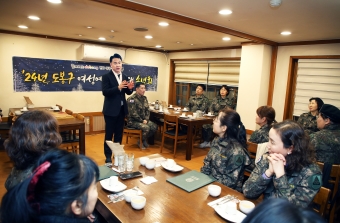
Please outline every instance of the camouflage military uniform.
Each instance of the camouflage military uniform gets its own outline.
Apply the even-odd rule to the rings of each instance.
[[[301,114],[297,122],[298,123],[302,126],[306,133],[307,132],[309,134],[319,131],[319,129],[317,127],[316,116],[314,116],[310,113],[312,112],[307,112],[309,113],[305,113]]]
[[[254,131],[250,137],[249,141],[255,143],[259,144],[260,143],[264,143],[269,141],[269,131],[271,127],[266,124],[259,129]]]
[[[200,111],[204,112],[208,109],[209,105],[209,99],[203,94],[199,96],[195,95],[191,96],[185,107],[188,107],[189,109],[189,111],[196,112],[198,110],[202,110]]]
[[[233,189],[235,189],[241,192],[245,166],[250,164],[250,159],[248,154],[246,150],[240,143],[233,139],[215,137],[215,139],[213,140],[211,148],[204,160],[204,164],[200,171],[203,173],[209,175],[215,178],[219,182]]]
[[[315,148],[317,160],[318,161],[326,163],[336,164],[340,164],[340,124],[330,124],[332,125],[327,125],[321,130],[319,132],[313,133],[310,135],[311,141]]]
[[[10,174],[6,180],[5,184],[5,188],[8,190],[9,190],[15,186],[23,181],[30,176],[33,170],[33,166],[31,166],[24,170],[19,170],[15,167],[13,167]]]
[[[234,104],[233,101],[234,100],[227,97],[223,98],[220,96],[215,97],[209,107],[209,111],[214,115],[218,115],[219,111],[224,108],[227,107],[233,108]],[[213,129],[211,124],[204,124],[202,127],[202,136],[204,141],[207,142],[211,140]]]
[[[157,124],[156,124],[149,120],[150,114],[148,102],[147,98],[144,96],[139,95],[135,92],[132,96],[127,99],[128,109],[129,112],[127,126],[131,128],[140,129],[142,130],[143,140],[145,140],[156,132],[157,128]],[[146,123],[148,124],[143,124],[143,120],[149,121]]]
[[[269,166],[269,162],[267,158],[267,154],[265,154],[257,164],[255,168],[252,172],[248,180],[244,183],[243,188],[243,193],[245,197],[250,199],[254,199],[258,197],[262,194],[264,194],[264,199],[271,197],[284,198],[288,200],[289,202],[302,207],[306,207],[310,204],[322,185],[322,173],[317,164],[313,163],[307,167],[303,167],[301,171],[292,173],[287,173],[279,178],[272,177],[268,179],[263,175]]]

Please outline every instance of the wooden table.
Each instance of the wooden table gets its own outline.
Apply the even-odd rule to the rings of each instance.
[[[193,131],[194,127],[199,128],[200,128],[205,124],[212,124],[213,122],[213,117],[209,116],[204,116],[199,118],[193,119],[189,119],[179,118],[178,122],[180,123],[178,124],[183,124],[188,126],[187,137],[186,159],[187,160],[191,160],[193,139],[194,135],[193,136]],[[164,113],[160,113],[158,110],[151,110],[150,113],[150,120],[152,120],[155,118],[164,118]],[[175,113],[174,109],[169,109],[168,111],[170,114],[180,116],[183,111],[178,112],[180,113]],[[185,112],[187,116],[189,114],[193,115],[192,114],[194,113],[190,112]]]
[[[237,196],[239,200],[244,200],[244,195],[215,181],[213,184],[218,185],[222,187],[222,191],[220,197],[211,197],[207,189],[208,185],[189,193],[170,183],[166,182],[166,179],[171,178],[190,171],[186,166],[181,172],[173,173],[166,170],[161,167],[157,167],[153,170],[149,170],[144,167],[139,165],[138,159],[135,159],[135,164],[134,171],[138,170],[143,173],[143,177],[150,176],[155,177],[158,181],[149,185],[145,185],[140,181],[141,177],[127,180],[118,180],[126,185],[128,189],[138,186],[139,189],[145,193],[143,195],[146,199],[146,206],[141,210],[134,210],[129,203],[124,200],[116,203],[107,203],[110,199],[106,196],[112,193],[101,188],[100,182],[97,183],[98,193],[98,199],[96,208],[103,217],[109,222],[147,222],[145,223],[159,222],[163,223],[170,222],[225,222],[226,220],[219,216],[212,207],[206,204],[228,194]],[[262,199],[260,198],[256,200],[251,201],[257,205]]]
[[[77,129],[79,130],[79,153],[85,155],[85,124],[84,122],[73,117],[61,117],[64,115],[59,115],[61,116],[56,116],[56,117],[58,124],[59,132],[72,130]],[[49,107],[36,107],[34,108],[28,108],[29,111],[36,110],[48,110],[51,108]],[[19,111],[22,109],[20,108],[11,108],[10,107],[9,112],[15,114],[15,111]]]

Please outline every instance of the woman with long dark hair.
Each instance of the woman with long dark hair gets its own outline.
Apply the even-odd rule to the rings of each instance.
[[[1,223],[16,223],[14,222],[26,223],[32,222],[39,223],[89,223],[90,221],[87,216],[91,215],[97,201],[98,194],[96,186],[96,182],[99,176],[98,166],[90,159],[83,155],[79,155],[58,149],[51,149],[39,158],[33,169],[32,175],[8,191],[4,196],[1,203]]]
[[[256,111],[256,122],[260,127],[260,129],[254,131],[251,135],[249,141],[257,144],[262,143],[268,142],[269,138],[269,131],[273,123],[276,123],[275,118],[275,110],[270,106],[260,106]]]
[[[4,146],[7,153],[14,165],[12,170],[6,181],[5,186],[7,190],[8,190],[25,179],[31,174],[33,166],[41,154],[42,154],[52,148],[58,147],[63,142],[58,131],[58,124],[56,120],[52,115],[45,111],[36,110],[25,112],[16,119],[11,128],[9,134],[9,138],[5,141]]]
[[[311,202],[322,185],[322,174],[318,166],[315,162],[315,154],[310,142],[309,137],[300,125],[290,119],[282,122],[274,124],[269,133],[268,153],[263,155],[257,162],[255,168],[248,179],[243,186],[243,194],[248,198],[253,199],[258,197],[264,193],[264,199],[271,197],[285,198],[292,203],[302,207],[307,207]]]
[[[222,109],[214,120],[213,127],[213,131],[217,135],[212,142],[210,151],[205,158],[203,167],[201,169],[202,173],[212,176],[219,182],[233,189],[240,191],[242,190],[242,185],[245,166],[250,164],[250,159],[247,151],[246,138],[246,133],[245,128],[241,121],[239,114],[235,111],[227,108],[228,109]]]

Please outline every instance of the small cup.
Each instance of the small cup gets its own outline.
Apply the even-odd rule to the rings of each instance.
[[[124,192],[123,191],[124,198],[126,202],[131,202],[131,198],[132,198],[138,195],[138,192],[134,190],[128,190]]]
[[[221,187],[217,185],[209,185],[208,187],[208,191],[211,196],[216,197],[220,195],[221,191]]]
[[[118,182],[118,176],[111,176],[109,179],[109,186],[113,186],[113,187],[117,186]]]
[[[171,108],[173,108],[173,105],[168,106]]]
[[[126,155],[125,153],[122,153],[118,154],[118,170],[121,172],[125,172],[126,168]]]
[[[155,165],[155,161],[153,160],[148,160],[145,165],[147,169],[151,169],[149,170],[154,169]]]
[[[23,110],[26,111],[27,109],[27,107],[23,107]]]
[[[184,111],[181,115],[181,117],[185,117],[186,115],[186,113]]]
[[[135,196],[131,198],[131,205],[134,209],[138,210],[143,209],[146,203],[146,198],[142,196]]]
[[[176,162],[172,159],[167,159],[167,167],[169,168],[173,168],[176,164]]]
[[[147,157],[141,157],[140,156],[139,161],[142,166],[146,166],[145,165],[149,160],[149,158]]]
[[[226,203],[226,212],[230,215],[235,215],[237,210],[237,206],[235,202],[234,201],[230,201]]]
[[[208,115],[212,115],[211,112],[208,112]]]
[[[131,172],[133,170],[134,166],[134,154],[132,153],[128,153],[126,159],[126,171]]]
[[[195,113],[197,112],[193,113],[193,118],[197,118],[197,113]]]
[[[246,200],[243,200],[239,202],[239,207],[242,212],[246,214],[248,214],[255,208],[255,204],[251,202]]]

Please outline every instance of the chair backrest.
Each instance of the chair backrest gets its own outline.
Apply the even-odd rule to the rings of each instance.
[[[78,115],[77,113],[76,118],[82,121],[86,120],[85,119],[85,117],[83,115],[79,114]]]
[[[176,126],[178,125],[178,116],[174,115],[166,114],[164,114],[164,127],[166,130],[167,125]]]
[[[248,149],[247,147],[250,157],[251,158],[255,159],[257,151],[257,148],[258,144],[254,143],[248,141],[247,143],[248,147]]]
[[[332,196],[331,195],[332,199],[336,194],[339,186],[340,174],[340,165],[332,165],[332,170],[331,168],[329,183],[334,185],[333,187]],[[317,163],[321,170],[322,172],[324,168],[324,163],[318,162]]]
[[[65,113],[69,114],[70,115],[74,114],[72,113],[74,112],[68,109],[65,109]]]
[[[330,189],[323,187],[321,187],[319,191],[315,196],[313,200],[314,203],[319,205],[319,209],[313,208],[314,211],[318,212],[321,216],[325,216],[326,206],[327,208],[328,201],[330,197],[331,192]]]
[[[60,105],[56,104],[56,106],[58,106],[61,113],[63,107]]]

